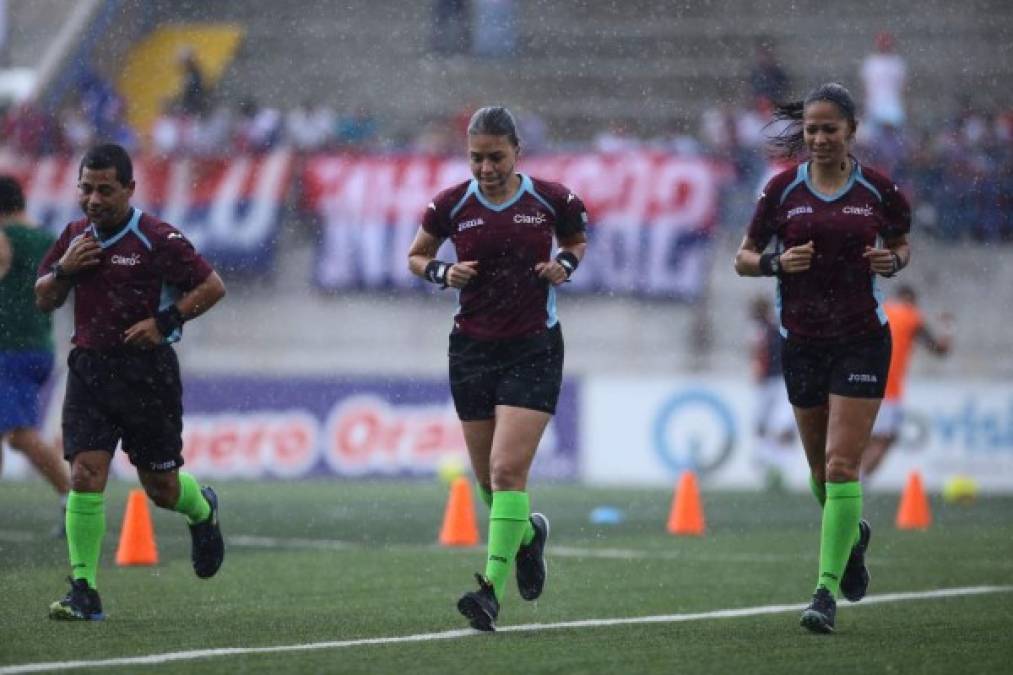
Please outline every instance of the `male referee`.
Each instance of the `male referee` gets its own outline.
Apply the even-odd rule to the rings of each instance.
[[[205,313],[226,294],[221,278],[177,229],[130,205],[135,186],[131,158],[121,146],[106,143],[89,149],[79,165],[78,198],[86,217],[69,224],[41,262],[35,289],[37,307],[47,314],[63,304],[73,289],[74,328],[62,422],[65,457],[71,462],[71,488],[67,502],[66,530],[72,573],[68,595],[50,605],[49,617],[67,620],[101,620],[104,616],[95,581],[105,527],[104,492],[114,451],[121,442],[147,494],[157,506],[182,513],[188,521],[192,540],[192,563],[198,577],[209,578],[218,571],[225,553],[218,521],[218,499],[211,487],[201,487],[194,477],[182,471],[182,388],[177,356],[170,344],[180,339],[183,323]]]

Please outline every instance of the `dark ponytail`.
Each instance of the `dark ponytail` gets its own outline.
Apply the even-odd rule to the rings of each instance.
[[[492,106],[479,109],[472,116],[468,126],[468,135],[477,135],[507,136],[510,143],[515,147],[519,147],[520,143],[517,133],[514,118],[507,108],[499,106]]]
[[[790,159],[800,154],[805,148],[804,135],[802,121],[806,107],[818,101],[828,101],[836,105],[851,127],[852,133],[857,129],[856,106],[854,99],[846,87],[836,82],[832,82],[821,85],[809,93],[804,100],[778,104],[775,108],[771,125],[780,122],[788,122],[780,133],[772,138],[769,143],[772,153],[776,157]]]

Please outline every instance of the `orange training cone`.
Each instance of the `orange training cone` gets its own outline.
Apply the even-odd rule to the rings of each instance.
[[[439,537],[439,544],[446,546],[473,546],[479,544],[479,535],[474,505],[469,480],[463,476],[459,476],[452,481],[450,495],[446,507],[443,524]]]
[[[693,471],[685,471],[681,477],[675,493],[667,527],[669,533],[679,535],[692,535],[699,536],[704,534],[705,527],[703,510],[696,477]]]
[[[132,489],[129,494],[119,544],[116,555],[116,563],[121,566],[132,565],[153,565],[158,563],[158,556],[151,517],[149,511],[145,491],[138,489]]]
[[[918,471],[912,471],[909,475],[908,481],[902,494],[896,518],[896,525],[898,529],[927,529],[931,523],[931,516],[929,502],[924,490],[921,477]]]

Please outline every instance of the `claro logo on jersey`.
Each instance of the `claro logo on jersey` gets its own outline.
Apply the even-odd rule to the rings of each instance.
[[[787,213],[787,218],[790,219],[796,216],[805,214],[809,214],[813,213],[812,207],[808,205],[804,205],[789,210]]]
[[[459,232],[476,227],[480,226],[485,224],[483,218],[476,218],[469,220],[463,221],[459,223],[457,228]]]
[[[513,223],[539,225],[544,224],[547,220],[547,216],[541,212],[537,212],[533,215],[523,214],[515,214],[513,218]]]
[[[129,256],[113,255],[110,259],[111,263],[115,265],[128,266],[135,266],[141,263],[141,255],[136,253]]]
[[[842,208],[842,213],[852,215],[871,216],[873,212],[872,207],[867,204],[861,207],[851,206],[846,206]]]

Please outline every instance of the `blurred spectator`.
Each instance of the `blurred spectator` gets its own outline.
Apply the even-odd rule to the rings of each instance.
[[[640,139],[632,134],[623,122],[617,120],[610,124],[609,128],[598,133],[592,140],[592,146],[597,152],[610,153],[619,152],[640,147],[642,143]]]
[[[361,149],[366,148],[376,140],[377,130],[377,122],[369,111],[360,106],[352,112],[341,116],[337,121],[335,131],[335,140],[338,145],[343,147]]]
[[[907,69],[905,59],[895,52],[895,39],[891,33],[881,32],[875,37],[875,50],[864,58],[860,73],[865,92],[865,123],[872,125],[874,133],[885,124],[895,128],[903,128],[905,121],[903,98],[906,81]]]
[[[460,153],[460,137],[452,132],[452,127],[444,120],[433,120],[426,124],[421,126],[421,131],[413,139],[408,149],[413,152],[441,156],[454,155]]]
[[[179,101],[173,100],[163,104],[163,109],[153,124],[151,131],[151,151],[157,155],[164,157],[185,153],[187,148],[187,138],[189,134],[188,121],[181,113],[181,105]]]
[[[64,150],[76,155],[81,153],[95,143],[95,130],[82,113],[80,105],[75,102],[64,107],[61,111],[59,117],[59,123],[63,138]]]
[[[208,115],[193,120],[192,133],[190,140],[192,152],[199,156],[208,156],[221,155],[228,151],[233,132],[234,121],[233,110],[226,104],[217,104]]]
[[[517,25],[515,0],[472,0],[471,50],[475,56],[488,57],[507,57],[515,54],[517,46]]]
[[[177,55],[177,62],[181,70],[182,77],[179,98],[180,110],[182,114],[194,117],[203,117],[209,111],[209,94],[202,70],[192,47],[187,46],[180,49]]]
[[[9,30],[9,17],[8,0],[0,0],[0,68],[5,68],[10,65]]]
[[[515,111],[517,115],[517,129],[524,154],[529,155],[538,154],[546,151],[549,145],[548,126],[542,117],[531,111],[521,109]]]
[[[432,50],[438,54],[451,55],[467,53],[470,46],[470,21],[468,0],[435,0],[433,7],[432,38]]]
[[[286,138],[299,151],[310,152],[323,149],[330,143],[335,133],[337,124],[336,115],[330,107],[319,103],[315,104],[305,99],[299,106],[286,114],[285,121]]]
[[[137,146],[136,135],[125,119],[125,103],[115,88],[94,70],[86,68],[81,71],[78,82],[81,111],[94,130],[96,138],[100,138],[105,141],[118,144],[131,151]]]
[[[233,136],[234,148],[235,152],[261,153],[272,149],[280,139],[282,127],[282,119],[281,114],[278,110],[271,108],[261,108],[254,98],[247,98],[239,105],[239,117],[237,121]]]
[[[752,94],[754,98],[764,98],[773,103],[778,103],[787,100],[790,87],[790,79],[778,60],[773,45],[765,39],[757,42],[754,52],[754,60],[748,76]]]
[[[4,118],[2,128],[3,142],[15,153],[33,157],[50,154],[56,151],[59,145],[58,131],[53,120],[33,100],[27,100],[11,107]]]

